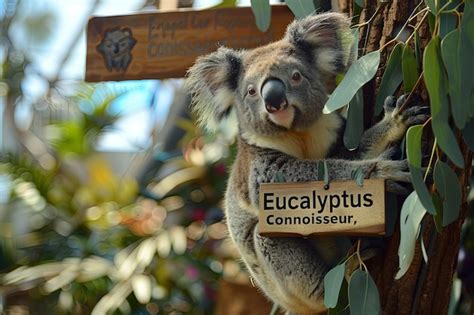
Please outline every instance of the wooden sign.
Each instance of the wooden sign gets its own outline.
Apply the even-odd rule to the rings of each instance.
[[[364,181],[363,187],[358,186],[355,181],[343,181],[331,182],[326,191],[324,182],[292,183],[273,183],[260,185],[259,202],[259,234],[267,236],[352,235],[385,235],[385,184],[383,179],[368,179]]]
[[[289,23],[293,20],[294,16],[286,5],[272,6],[271,26],[268,31],[263,33],[257,29],[251,7],[244,7],[221,9],[213,9],[196,11],[192,10],[183,10],[159,13],[108,17],[95,17],[89,20],[87,31],[87,48],[86,81],[93,82],[113,80],[154,79],[174,78],[183,77],[189,67],[193,65],[197,57],[212,52],[220,46],[225,46],[236,49],[243,48],[254,48],[282,38]]]

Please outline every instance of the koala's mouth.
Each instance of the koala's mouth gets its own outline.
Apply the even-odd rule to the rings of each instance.
[[[277,111],[272,113],[268,113],[268,117],[271,122],[280,127],[282,127],[286,129],[290,129],[292,126],[294,121],[296,109],[294,105],[289,105],[286,109]]]

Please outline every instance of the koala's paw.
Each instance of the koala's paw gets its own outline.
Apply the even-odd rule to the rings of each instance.
[[[420,96],[416,94],[412,96],[411,100],[404,106],[406,100],[409,95],[405,94],[396,99],[392,96],[388,96],[384,102],[384,107],[385,115],[391,117],[397,123],[402,125],[406,128],[416,124],[421,124],[425,122],[430,116],[429,107],[422,104],[422,100]]]
[[[371,178],[377,178],[386,179],[386,186],[388,191],[399,194],[405,194],[409,192],[408,188],[404,187],[405,186],[399,183],[411,183],[411,176],[408,167],[408,160],[392,160],[393,155],[395,151],[394,149],[389,149],[383,153],[377,158],[372,171],[370,175]]]

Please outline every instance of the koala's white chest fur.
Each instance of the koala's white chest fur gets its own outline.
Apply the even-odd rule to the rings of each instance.
[[[260,147],[274,149],[299,159],[312,159],[310,160],[324,159],[327,155],[329,150],[337,139],[338,133],[342,123],[341,117],[336,113],[322,115],[311,127],[303,131],[288,131],[283,135],[278,137],[272,136],[261,136],[245,132],[242,135],[249,143]]]

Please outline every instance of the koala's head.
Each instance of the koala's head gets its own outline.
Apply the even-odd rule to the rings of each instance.
[[[236,111],[240,131],[265,136],[272,136],[292,130],[301,131],[313,125],[320,117],[328,95],[335,86],[335,78],[337,74],[345,71],[351,59],[352,36],[349,27],[349,20],[343,15],[335,12],[311,16],[297,21],[290,24],[283,39],[256,49],[244,51],[237,51],[222,47],[215,52],[197,59],[196,64],[189,70],[186,84],[193,95],[194,109],[202,126],[212,131],[232,110]]]
[[[105,32],[104,37],[102,41],[98,47],[98,50],[111,56],[120,56],[126,53],[130,52],[131,48],[133,48],[137,41],[133,38],[131,28],[123,28],[121,29],[116,29],[110,30]]]

